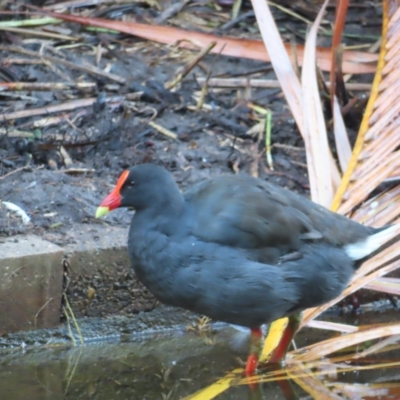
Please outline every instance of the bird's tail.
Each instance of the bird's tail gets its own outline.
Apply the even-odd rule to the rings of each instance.
[[[377,232],[360,241],[345,246],[345,250],[349,257],[355,260],[360,260],[368,256],[373,253],[381,247],[391,239],[400,234],[400,224],[396,224],[388,227]]]

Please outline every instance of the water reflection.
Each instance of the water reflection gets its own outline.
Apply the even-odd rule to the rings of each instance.
[[[240,365],[239,356],[245,359],[245,354],[234,353],[225,338],[220,333],[211,340],[192,333],[169,337],[154,337],[143,342],[120,343],[103,343],[71,348],[57,346],[8,351],[1,354],[0,371],[0,399],[24,400],[91,399],[121,400],[126,399],[207,399],[205,394],[192,395],[211,384]],[[398,344],[389,343],[375,354],[349,360],[354,352],[336,355],[330,359],[301,363],[288,360],[285,370],[266,368],[250,382],[237,373],[230,383],[232,387],[218,395],[217,399],[296,399],[300,398],[329,399],[400,399],[400,352]],[[248,383],[253,383],[252,389]]]

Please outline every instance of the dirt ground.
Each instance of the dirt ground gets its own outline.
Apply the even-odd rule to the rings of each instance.
[[[266,167],[261,145],[245,133],[254,123],[249,117],[249,110],[236,101],[235,93],[213,95],[209,101],[215,103],[215,109],[208,111],[188,111],[185,105],[194,103],[190,98],[192,93],[198,89],[194,79],[188,79],[177,92],[171,93],[163,89],[163,83],[175,73],[177,66],[169,63],[151,67],[151,58],[136,54],[126,58],[127,63],[119,62],[114,64],[118,74],[131,79],[133,87],[145,84],[152,94],[132,105],[123,100],[115,104],[103,104],[77,111],[81,116],[72,115],[75,129],[67,122],[43,129],[39,139],[16,138],[5,135],[0,138],[1,175],[0,199],[20,205],[32,218],[32,224],[24,227],[17,217],[13,218],[3,210],[0,221],[0,233],[7,235],[29,231],[42,234],[49,229],[56,229],[61,232],[77,223],[96,222],[93,216],[97,205],[112,187],[122,170],[139,163],[150,162],[161,164],[173,172],[176,179],[183,189],[200,180],[223,173],[232,173],[233,167],[243,172],[249,172],[252,164],[257,163],[260,175],[295,190],[307,190],[307,181],[304,150],[301,139],[277,90],[265,90],[262,97],[270,97],[269,106],[282,116],[274,117],[273,141],[295,147],[290,151],[274,150],[275,173]],[[264,67],[262,63],[225,59],[218,62],[221,70],[241,69],[245,71]],[[179,135],[177,140],[169,139],[156,131],[147,124],[155,111],[158,115],[153,121]],[[37,106],[44,106],[55,101],[55,97],[65,97],[67,93],[47,93],[37,92],[29,94],[38,98]],[[74,162],[67,169],[58,151],[61,143]],[[129,224],[120,214],[113,213],[107,219],[108,223]],[[36,65],[21,72],[31,78],[38,74]],[[60,135],[68,138],[58,143],[54,138]],[[82,173],[69,173],[68,169],[83,169]],[[46,76],[43,80],[50,81],[57,77]],[[130,94],[130,88],[120,88]],[[9,55],[3,52],[1,58]]]
[[[0,235],[13,235],[23,232],[32,232],[44,236],[50,231],[60,233],[60,237],[75,224],[98,223],[93,217],[97,205],[109,191],[123,169],[142,162],[162,164],[172,172],[182,189],[208,177],[225,173],[250,173],[307,195],[308,187],[304,145],[279,89],[254,89],[239,88],[209,91],[203,110],[193,110],[196,103],[194,96],[201,88],[195,78],[205,75],[203,68],[212,68],[212,76],[275,78],[270,64],[235,58],[208,56],[172,91],[164,89],[165,82],[170,81],[193,54],[126,36],[92,33],[72,24],[62,24],[63,28],[79,36],[85,43],[66,49],[63,42],[23,37],[11,32],[0,32],[0,73],[3,81],[46,82],[88,82],[96,84],[92,89],[0,92],[0,113],[4,115],[17,111],[57,105],[69,100],[98,98],[94,105],[36,117],[32,116],[2,121],[0,135],[0,200],[15,203],[28,213],[32,222],[25,226],[19,217],[0,207]],[[379,34],[380,8],[350,8],[347,44],[365,43],[365,37],[359,36],[359,32]],[[21,50],[29,50],[37,54],[41,46],[45,46],[43,52],[82,65],[96,65],[95,47],[103,44],[103,55],[97,66],[127,80],[124,84],[91,75],[80,70],[41,61],[39,57],[27,56]],[[265,139],[249,134],[248,130],[258,122],[256,114],[248,107],[250,102],[272,110],[272,143],[273,171],[267,166],[265,154]],[[304,23],[278,10],[272,9],[285,37],[292,36],[293,29],[300,33],[307,27]],[[224,34],[257,37],[254,16]],[[140,3],[126,9],[126,13],[139,15],[143,19],[155,18],[158,12]],[[123,212],[114,212],[102,223],[126,225],[129,221]],[[167,137],[149,125],[149,120],[177,135],[176,140]],[[211,9],[202,4],[200,9],[193,8],[193,13],[208,12],[212,16]],[[362,76],[362,81],[371,81],[373,76]],[[300,43],[304,34],[297,33],[296,38]],[[333,18],[333,9],[329,10],[328,20]],[[221,13],[229,14],[229,9],[222,9]],[[243,12],[249,9],[246,2]],[[326,45],[329,39],[321,38]],[[90,14],[97,13],[93,7]]]
[[[0,31],[0,81],[43,83],[50,82],[70,84],[68,89],[0,91],[0,238],[23,233],[33,233],[64,246],[72,238],[67,233],[83,224],[104,224],[127,226],[130,222],[130,214],[118,209],[100,222],[94,218],[96,208],[113,186],[123,169],[144,162],[160,163],[173,173],[182,190],[199,181],[224,173],[248,173],[308,196],[308,181],[304,144],[280,89],[238,88],[208,90],[203,109],[195,109],[201,86],[197,80],[212,70],[211,77],[242,77],[276,79],[270,64],[250,60],[211,55],[206,57],[172,90],[165,89],[165,83],[171,81],[194,56],[192,52],[145,41],[126,35],[90,31],[74,24],[62,23],[57,31],[78,37],[79,43],[72,45],[68,42],[20,35],[14,32]],[[349,45],[372,45],[380,36],[381,13],[380,2],[373,6],[356,1],[352,3],[347,20],[345,43]],[[164,23],[191,29],[199,29],[187,20],[187,14],[220,23],[214,30],[209,27],[205,30],[238,37],[259,38],[258,28],[251,14],[233,27],[222,32],[222,21],[229,21],[230,7],[218,10],[201,1],[179,20],[179,16]],[[87,7],[85,15],[111,18],[132,15],[140,22],[153,22],[162,13],[144,3],[107,7]],[[307,26],[304,22],[273,7],[273,12],[286,42],[293,38],[303,44]],[[274,169],[268,166],[265,153],[265,136],[249,132],[263,117],[251,108],[251,103],[272,111],[271,151]],[[314,2],[281,2],[310,20],[314,19],[318,8]],[[57,107],[72,101],[86,101],[93,99],[90,106],[76,106],[60,111],[35,115],[35,110],[45,107]],[[345,116],[353,141],[363,111],[362,107]],[[32,221],[25,226],[20,217],[1,205],[1,200],[19,205],[29,216]],[[76,276],[76,285],[70,289],[71,298],[91,281]],[[85,71],[84,65],[94,66],[108,73],[102,76]],[[5,2],[5,10],[23,11],[21,3]],[[154,299],[147,299],[135,312],[154,308]],[[361,106],[365,103],[369,93],[355,92],[348,95],[359,97]],[[353,82],[372,82],[373,76],[365,75],[352,78]],[[157,126],[167,129],[177,136],[174,140],[161,132]],[[318,44],[328,46],[330,39],[329,35],[321,37]],[[75,68],[68,64],[55,62],[54,57],[80,66]],[[325,19],[333,20],[335,10],[331,7]],[[242,13],[249,13],[251,6],[244,1]],[[79,310],[77,315],[104,315]],[[22,111],[22,117],[8,118],[9,114]],[[88,83],[90,88],[77,88],[76,83]],[[103,286],[112,286],[114,282],[103,282]],[[0,15],[0,21],[10,17]]]

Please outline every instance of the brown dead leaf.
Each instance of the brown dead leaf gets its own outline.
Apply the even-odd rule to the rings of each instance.
[[[268,62],[272,59],[265,49],[264,44],[261,40],[254,40],[229,37],[221,37],[211,34],[189,31],[168,26],[148,25],[134,22],[120,21],[116,21],[98,18],[89,18],[66,14],[56,13],[48,10],[40,9],[35,7],[36,10],[41,10],[44,14],[67,21],[114,30],[157,42],[169,45],[173,45],[179,42],[179,45],[186,48],[194,48],[193,42],[202,49],[207,46],[212,42],[216,40],[217,44],[211,52],[228,56],[247,58]],[[342,68],[344,73],[358,74],[375,73],[377,56],[366,52],[354,51],[345,51],[343,55],[343,64]],[[331,65],[331,49],[319,47],[317,51],[318,67],[324,71],[330,71]],[[296,51],[299,64],[302,65],[304,56],[304,46],[298,45]],[[288,53],[291,53],[291,44],[285,44],[285,48]]]
[[[334,101],[334,97],[336,93],[336,76],[337,70],[335,53],[341,44],[342,35],[343,31],[349,3],[349,0],[338,0],[337,3],[335,19],[333,35],[332,40],[332,63],[330,71],[330,84],[331,82],[330,91],[330,95],[332,107],[333,108]]]

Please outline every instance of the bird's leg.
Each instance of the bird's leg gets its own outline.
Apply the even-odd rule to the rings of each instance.
[[[287,351],[296,332],[300,324],[301,320],[301,314],[296,314],[298,315],[293,315],[288,317],[289,320],[287,325],[278,344],[273,351],[268,359],[268,363],[281,363],[284,359],[286,355]]]
[[[245,374],[247,377],[255,375],[254,374],[257,366],[260,353],[262,346],[262,331],[260,327],[256,328],[251,328],[250,345],[250,350],[245,370]]]

